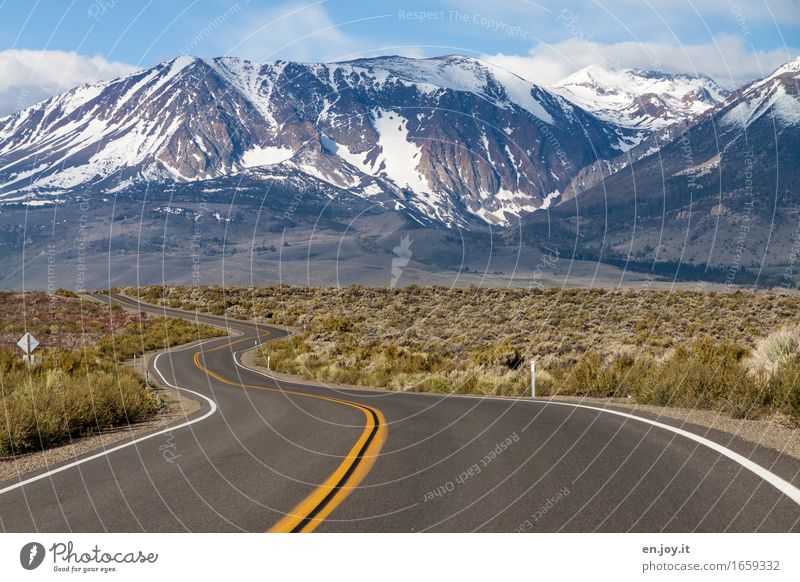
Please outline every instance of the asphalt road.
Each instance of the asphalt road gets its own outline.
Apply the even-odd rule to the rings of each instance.
[[[203,407],[191,417],[192,424],[117,444],[109,452],[96,451],[63,466],[25,476],[25,481],[0,483],[0,527],[5,531],[363,531],[683,531],[800,531],[800,461],[722,433],[660,419],[664,426],[599,409],[533,399],[498,399],[362,390],[338,390],[276,380],[239,365],[239,352],[287,333],[275,327],[202,315],[197,320],[229,327],[233,335],[174,350],[152,361],[150,373],[161,381],[192,392]],[[143,310],[195,319],[195,314],[141,305]],[[135,306],[133,300],[114,297]]]

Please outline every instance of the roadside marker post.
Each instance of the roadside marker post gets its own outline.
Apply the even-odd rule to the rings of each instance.
[[[142,359],[143,370],[143,374],[145,382],[147,388],[150,388],[150,383],[149,372],[147,368],[147,361],[146,354],[143,354]],[[135,353],[133,357],[134,362],[133,366],[135,371],[139,371],[136,364],[137,359],[137,355]]]
[[[23,359],[29,366],[33,366],[35,363],[35,357],[32,352],[36,349],[40,342],[31,334],[26,332],[19,340],[17,344],[24,353]]]
[[[536,397],[535,382],[535,360],[531,360],[531,397],[534,398]]]

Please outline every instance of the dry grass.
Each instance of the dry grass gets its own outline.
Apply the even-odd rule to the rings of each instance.
[[[42,374],[31,374],[21,371],[3,374],[0,388],[3,406],[3,419],[0,423],[0,455],[4,456],[45,449],[71,439],[97,433],[106,428],[132,423],[147,417],[163,406],[153,391],[147,389],[137,375],[127,367],[112,371],[93,370],[85,374],[71,375],[56,369],[48,369]]]
[[[796,326],[789,328],[785,328],[773,333],[768,336],[757,341],[749,361],[749,367],[755,373],[762,371],[772,374],[778,369],[786,364],[800,353],[800,327]]]
[[[30,332],[40,340],[42,348],[57,347],[70,349],[92,344],[99,339],[112,333],[115,328],[121,328],[130,323],[137,321],[137,316],[114,307],[88,299],[80,299],[64,294],[50,294],[42,292],[0,292],[0,308],[4,314],[0,325],[0,345],[12,347],[23,333]]]

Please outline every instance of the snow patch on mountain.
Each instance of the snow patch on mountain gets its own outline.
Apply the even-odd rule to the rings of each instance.
[[[763,80],[765,81],[789,73],[800,73],[800,57],[799,57],[786,63],[774,71],[768,76]],[[795,79],[800,78],[800,76],[794,76]]]
[[[408,139],[407,120],[396,112],[389,110],[377,110],[375,113],[374,126],[379,135],[378,143],[382,151],[373,164],[373,169],[383,169],[382,173],[396,184],[402,188],[408,188],[419,194],[430,194],[430,186],[425,178],[416,170],[421,160],[422,149]]]
[[[545,198],[542,204],[539,208],[539,210],[548,209],[561,195],[560,191],[556,190],[556,191],[549,193]]]
[[[492,67],[492,73],[495,78],[505,90],[510,100],[543,121],[551,125],[555,122],[553,118],[538,100],[534,98],[531,84],[511,72],[496,67]]]
[[[290,159],[294,154],[293,148],[289,148],[266,146],[268,147],[254,147],[243,154],[241,161],[242,167],[249,168],[263,166],[268,166],[281,163]]]
[[[384,76],[378,78],[378,82],[384,83],[393,78],[401,79],[412,82],[423,92],[431,93],[443,89],[479,94],[494,104],[501,105],[516,105],[549,124],[555,123],[553,117],[533,95],[533,84],[515,74],[490,63],[459,55],[451,55],[426,59],[416,59],[394,56],[356,60],[340,64],[359,68],[374,73],[383,70]]]

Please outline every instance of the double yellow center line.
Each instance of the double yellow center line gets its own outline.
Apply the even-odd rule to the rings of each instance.
[[[194,353],[194,362],[197,367],[208,375],[226,384],[238,387],[283,393],[289,395],[323,400],[355,408],[364,413],[366,421],[362,434],[332,474],[272,527],[267,531],[274,532],[312,532],[333,512],[359,484],[371,469],[386,439],[388,429],[384,416],[377,408],[337,398],[294,391],[241,383],[230,380],[208,369],[200,360],[203,350]],[[243,338],[205,351],[208,352],[223,349],[253,338]]]
[[[267,531],[274,532],[312,532],[331,514],[361,482],[373,466],[386,439],[388,428],[383,414],[376,408],[349,401],[331,397],[237,382],[225,378],[207,368],[199,359],[205,354],[202,349],[194,354],[194,363],[201,371],[223,383],[233,386],[281,393],[290,395],[323,400],[355,408],[364,413],[366,421],[362,434],[332,474],[272,527]],[[223,349],[253,338],[242,338],[205,351],[209,352]],[[142,310],[142,304],[129,304],[109,294],[108,299],[130,308],[135,306]]]

